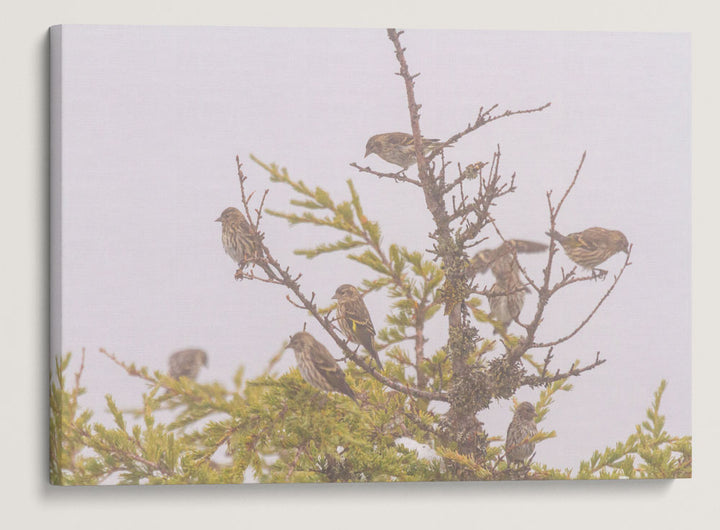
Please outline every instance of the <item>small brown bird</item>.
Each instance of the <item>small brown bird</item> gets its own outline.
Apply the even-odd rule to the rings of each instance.
[[[479,273],[485,273],[489,268],[493,270],[494,274],[497,276],[495,269],[504,267],[508,262],[500,259],[508,255],[527,253],[540,253],[548,248],[547,244],[524,240],[506,240],[498,247],[491,249],[486,249],[479,252],[470,260],[469,269],[470,275],[474,276]]]
[[[536,416],[535,406],[528,402],[521,402],[517,408],[508,429],[506,439],[506,458],[509,465],[515,462],[522,463],[532,455],[536,444],[527,441],[538,432],[537,426],[534,420]]]
[[[497,280],[489,290],[492,296],[488,296],[490,311],[490,317],[502,324],[502,332],[506,332],[508,325],[517,319],[523,307],[527,290],[520,278],[520,274],[517,262],[512,255],[508,254],[501,258],[494,261],[493,271]],[[493,333],[498,333],[497,328]]]
[[[415,151],[414,138],[411,134],[400,132],[391,132],[372,136],[366,143],[366,148],[365,157],[373,153],[389,163],[397,165],[406,170],[412,165],[417,163],[417,159]],[[427,139],[423,138],[423,153],[426,155],[443,144],[439,139]]]
[[[367,308],[358,290],[353,286],[349,284],[343,284],[337,288],[332,298],[337,300],[337,307],[336,311],[338,323],[346,336],[349,340],[363,346],[371,355],[381,370],[383,369],[378,353],[375,348],[373,338],[375,335],[375,330]]]
[[[307,332],[299,332],[292,336],[288,348],[293,348],[299,369],[304,380],[317,389],[328,392],[338,392],[346,395],[357,402],[356,395],[346,382],[344,373],[327,349]]]
[[[595,268],[619,251],[629,253],[629,244],[627,238],[622,232],[598,227],[590,227],[581,232],[572,233],[565,236],[554,230],[545,233],[550,237],[557,240],[564,249],[566,254],[571,260],[584,268],[593,270],[594,275],[596,271],[604,275],[607,271]]]
[[[523,253],[539,253],[549,248],[546,244],[526,240],[513,239],[505,241],[497,247],[480,251],[469,262],[467,272],[470,277],[491,270],[496,280],[490,290],[492,294],[503,293],[507,294],[488,297],[491,313],[491,317],[503,324],[505,328],[518,317],[524,304],[525,293],[529,291],[524,287],[520,277],[520,271],[516,255]]]
[[[220,217],[214,221],[222,223],[222,231],[221,238],[225,252],[237,263],[239,267],[238,271],[241,271],[249,261],[255,258],[260,254],[258,245],[255,238],[250,225],[244,215],[237,208],[231,207],[227,207],[222,213]]]
[[[202,366],[208,367],[208,358],[206,352],[200,349],[185,349],[173,353],[169,358],[169,375],[176,379],[184,376],[192,380],[195,380]]]

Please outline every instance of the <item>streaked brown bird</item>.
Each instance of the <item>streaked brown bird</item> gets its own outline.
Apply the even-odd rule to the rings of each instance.
[[[202,366],[207,367],[208,363],[207,353],[203,350],[199,349],[185,349],[173,353],[169,358],[169,375],[176,379],[184,376],[192,380],[195,380]]]
[[[366,148],[365,157],[373,153],[389,163],[399,166],[406,170],[412,165],[417,163],[417,159],[415,151],[414,138],[411,134],[400,132],[392,132],[374,135],[366,142]],[[442,142],[437,139],[428,139],[422,138],[423,152],[426,155],[438,147],[442,146]]]
[[[301,331],[292,336],[288,348],[293,348],[299,369],[304,380],[317,389],[327,392],[338,392],[346,395],[357,403],[356,395],[345,380],[345,374],[326,348],[307,332]]]
[[[518,405],[508,429],[506,438],[505,451],[508,464],[516,463],[522,463],[533,454],[535,446],[534,442],[527,441],[538,432],[537,426],[534,420],[536,416],[535,406],[528,402],[523,402]]]
[[[629,253],[629,244],[627,238],[622,232],[598,227],[590,227],[581,232],[571,233],[565,236],[554,230],[545,233],[560,243],[566,254],[571,260],[584,268],[592,270],[594,275],[596,271],[603,275],[608,272],[596,267],[618,252]]]
[[[247,262],[259,256],[259,247],[254,236],[251,226],[243,214],[237,208],[231,207],[227,207],[222,213],[220,217],[214,221],[222,223],[222,231],[221,238],[225,252],[238,264],[239,272],[244,268]]]
[[[505,241],[499,246],[492,249],[486,249],[479,252],[470,260],[469,269],[470,275],[474,276],[479,273],[486,273],[488,269],[493,270],[493,273],[497,276],[495,269],[500,269],[505,266],[508,262],[500,259],[509,255],[525,253],[538,253],[547,249],[549,245],[532,241],[514,239]]]
[[[517,319],[523,307],[527,289],[521,280],[518,264],[513,255],[508,254],[494,262],[493,272],[495,273],[496,281],[491,288],[488,300],[490,310],[490,317],[502,324],[502,333],[506,333],[508,325]],[[499,333],[496,328],[493,333]]]
[[[373,339],[375,335],[375,330],[367,308],[357,288],[349,284],[343,284],[337,288],[332,298],[337,300],[337,319],[341,329],[349,340],[363,346],[371,355],[381,370],[383,369],[378,353],[375,348]]]
[[[502,324],[505,328],[518,317],[524,304],[525,294],[529,290],[524,288],[521,280],[520,271],[516,256],[519,254],[536,253],[542,252],[548,248],[547,244],[526,240],[512,239],[505,241],[497,247],[480,251],[470,259],[467,271],[470,277],[491,270],[496,280],[489,292],[497,296],[488,296],[491,312],[490,316]],[[498,333],[497,328],[493,333]]]

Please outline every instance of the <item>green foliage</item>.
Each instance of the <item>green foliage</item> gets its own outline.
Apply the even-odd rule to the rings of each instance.
[[[360,407],[344,395],[321,393],[305,383],[295,368],[281,375],[266,374],[252,380],[242,380],[242,370],[238,370],[233,392],[218,384],[202,385],[183,378],[178,382],[158,372],[153,374],[111,358],[130,375],[148,382],[149,390],[142,397],[142,408],[137,411],[121,411],[110,395],[105,398],[114,426],[91,422],[92,411],[81,409],[77,400],[85,391],[80,385],[81,368],[71,385],[67,374],[71,358],[70,353],[57,361],[51,383],[51,446],[50,477],[53,484],[86,485],[107,483],[144,484],[243,483],[248,476],[260,482],[333,482],[458,480],[458,470],[469,471],[476,480],[501,480],[515,477],[504,461],[503,439],[491,436],[484,461],[460,453],[437,429],[439,417],[425,408],[421,402],[398,392],[387,392],[382,385],[354,366],[347,366],[348,381],[359,395]],[[663,381],[645,419],[627,441],[594,453],[589,460],[581,462],[577,474],[532,463],[522,478],[542,479],[641,478],[690,477],[692,460],[690,437],[671,437],[663,430],[664,418],[659,411],[661,398],[667,384]],[[543,390],[537,403],[538,423],[545,419],[554,393],[571,389],[563,379]],[[405,436],[434,448],[440,458],[427,461],[395,441]],[[532,440],[538,444],[556,433],[540,431]],[[170,413],[175,419],[169,423],[158,422],[157,417]],[[397,370],[398,363],[387,362]]]
[[[50,481],[54,484],[79,485],[89,485],[98,483],[103,477],[99,475],[95,460],[83,454],[86,444],[81,433],[87,429],[92,414],[89,410],[79,411],[78,399],[85,391],[79,384],[84,364],[84,353],[83,351],[81,367],[75,375],[75,385],[69,386],[67,379],[67,372],[72,357],[69,353],[62,358],[56,358],[51,375],[50,388]]]
[[[147,381],[151,388],[143,396],[143,409],[133,412],[122,412],[109,394],[105,400],[115,424],[111,427],[90,421],[89,410],[78,414],[77,397],[84,392],[78,376],[75,386],[68,386],[66,374],[70,359],[69,354],[60,361],[51,385],[51,481],[56,484],[99,484],[111,478],[123,484],[241,483],[248,475],[261,482],[317,482],[438,480],[442,479],[439,464],[419,459],[416,453],[396,444],[395,440],[403,435],[426,441],[433,416],[420,412],[417,425],[406,421],[405,416],[411,404],[403,393],[385,394],[381,383],[364,377],[359,370],[348,369],[348,380],[360,396],[362,408],[343,395],[322,393],[309,386],[296,369],[279,376],[264,375],[255,379],[241,381],[242,390],[228,391],[217,385],[200,385],[186,379],[175,381],[160,373],[152,374],[115,360],[129,374]],[[168,412],[176,416],[176,420],[166,425],[155,417]]]
[[[636,432],[630,435],[625,442],[619,442],[613,447],[606,448],[603,452],[595,451],[588,461],[581,462],[577,478],[587,479],[592,478],[608,479],[617,478],[690,478],[692,469],[692,449],[690,436],[673,437],[664,431],[665,417],[659,413],[661,399],[667,385],[664,379],[655,393],[652,405],[647,410],[647,420],[636,426]]]

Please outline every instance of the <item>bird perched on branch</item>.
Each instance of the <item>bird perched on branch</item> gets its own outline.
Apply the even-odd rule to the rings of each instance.
[[[629,244],[627,238],[622,232],[598,227],[590,227],[581,232],[573,233],[564,236],[555,230],[548,231],[546,234],[560,243],[566,254],[571,260],[584,268],[593,270],[593,275],[598,271],[602,276],[608,272],[596,267],[621,250],[627,254],[629,250]]]
[[[520,279],[519,267],[515,258],[512,254],[507,254],[493,262],[493,269],[496,281],[491,288],[488,298],[490,310],[490,317],[502,324],[502,333],[506,332],[508,325],[517,319],[523,307],[525,296],[528,290]],[[496,328],[492,334],[499,333]]]
[[[413,135],[401,132],[391,132],[372,136],[366,143],[366,148],[365,157],[373,153],[389,163],[397,165],[406,170],[412,165],[417,163],[414,139]],[[427,155],[444,144],[438,139],[428,139],[422,138],[423,154]]]
[[[345,374],[326,348],[307,332],[299,332],[292,336],[287,348],[293,348],[299,369],[304,380],[317,389],[328,392],[338,392],[346,395],[357,403],[356,395],[345,380]]]
[[[490,316],[502,324],[504,329],[519,316],[524,304],[525,295],[528,290],[521,281],[519,265],[517,261],[517,254],[524,253],[539,253],[549,248],[546,244],[526,240],[513,239],[505,241],[497,247],[480,251],[471,259],[468,268],[468,275],[473,276],[491,270],[496,280],[490,290],[488,298],[490,309]],[[497,328],[493,333],[498,333]]]
[[[497,277],[496,269],[501,270],[508,264],[507,260],[501,259],[509,255],[525,253],[538,253],[547,249],[548,245],[532,241],[512,239],[504,241],[500,246],[492,249],[486,249],[479,252],[470,260],[469,269],[470,276],[474,276],[479,273],[485,273],[490,268]]]
[[[536,253],[541,252],[548,248],[547,244],[524,240],[506,240],[499,246],[495,248],[482,250],[470,259],[467,268],[467,275],[471,278],[480,273],[485,273],[490,269],[497,280],[491,289],[491,293],[512,292],[511,295],[489,297],[492,312],[494,305],[494,317],[506,326],[518,316],[523,306],[526,289],[518,290],[521,285],[519,265],[516,260],[516,255],[522,253]],[[437,299],[445,302],[445,315],[451,314],[461,301],[452,291],[446,282]]]
[[[202,366],[207,367],[208,363],[207,353],[203,350],[199,349],[185,349],[173,353],[169,358],[169,375],[176,379],[184,376],[191,380],[195,380]]]
[[[532,455],[536,444],[527,441],[538,432],[537,426],[534,420],[536,416],[535,406],[528,402],[523,402],[518,405],[512,420],[508,428],[505,447],[506,458],[509,465],[515,462],[522,463]]]
[[[375,335],[375,330],[367,308],[357,288],[349,284],[343,284],[337,288],[332,298],[337,300],[337,319],[341,329],[349,340],[364,347],[374,359],[381,371],[383,367],[378,354],[375,348],[373,339]]]
[[[250,224],[243,214],[237,208],[231,207],[227,207],[222,213],[220,217],[214,221],[222,223],[222,231],[221,238],[225,252],[238,264],[238,270],[236,278],[248,262],[260,255],[260,247]]]

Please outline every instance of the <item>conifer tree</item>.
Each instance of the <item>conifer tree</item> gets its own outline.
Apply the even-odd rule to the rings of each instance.
[[[667,435],[659,406],[667,382],[661,382],[646,418],[625,441],[595,453],[574,472],[549,468],[533,459],[508,465],[503,438],[486,432],[481,416],[494,402],[513,399],[520,388],[539,389],[535,409],[538,432],[526,441],[536,446],[556,434],[542,428],[556,393],[572,390],[570,379],[586,374],[606,361],[598,354],[592,363],[557,367],[552,348],[569,341],[586,327],[619,282],[630,262],[632,244],[617,275],[606,279],[608,287],[588,314],[581,316],[567,335],[542,342],[536,339],[546,310],[558,292],[581,282],[598,281],[596,274],[573,267],[552,281],[558,244],[550,238],[542,278],[534,278],[522,267],[523,246],[505,238],[491,211],[500,199],[509,200],[516,188],[515,175],[503,176],[499,146],[489,161],[469,160],[455,167],[445,159],[445,150],[492,121],[545,111],[550,103],[523,110],[480,109],[473,123],[444,141],[424,139],[414,90],[416,76],[407,64],[399,30],[386,31],[397,60],[407,102],[411,134],[402,139],[401,171],[387,174],[353,163],[355,171],[419,188],[434,224],[429,251],[384,241],[380,221],[367,218],[352,179],[347,179],[347,195],[339,200],[320,187],[292,177],[286,169],[250,156],[274,185],[288,186],[294,194],[289,211],[264,210],[268,190],[256,197],[238,156],[237,161],[245,248],[236,275],[239,290],[246,281],[261,281],[286,291],[289,303],[320,325],[325,335],[314,338],[344,360],[344,376],[357,402],[342,393],[328,393],[308,383],[296,368],[279,375],[273,373],[274,358],[262,376],[247,380],[239,367],[231,389],[217,383],[203,384],[123,362],[120,355],[101,350],[117,367],[149,384],[138,411],[120,411],[109,394],[106,403],[115,420],[113,427],[91,422],[92,412],[79,406],[83,362],[71,383],[69,371],[70,354],[58,359],[51,378],[51,481],[58,484],[143,483],[241,483],[251,477],[262,482],[310,482],[684,477],[691,475],[691,438]],[[304,285],[301,272],[291,270],[273,248],[273,234],[262,233],[264,214],[284,218],[291,226],[305,224],[325,228],[330,239],[295,252],[319,263],[326,254],[338,253],[363,266],[368,273],[355,284],[361,294],[380,293],[392,302],[388,315],[374,315],[374,344],[383,359],[383,369],[342,331],[335,319],[336,305],[321,306],[310,285]],[[498,280],[512,273],[512,280],[494,289],[480,289],[472,254],[489,232],[507,243],[492,252],[511,265],[502,270],[489,264]],[[514,334],[488,311],[487,298],[517,294],[503,289],[529,290],[535,305],[530,322],[513,321]],[[548,191],[549,231],[554,233],[561,209],[581,174],[585,153],[559,199]],[[429,321],[441,318],[447,327],[447,342],[435,351],[427,351]],[[368,141],[368,149],[390,160],[394,156]],[[160,411],[173,415],[167,424],[157,420]],[[545,246],[528,242],[535,253]]]

